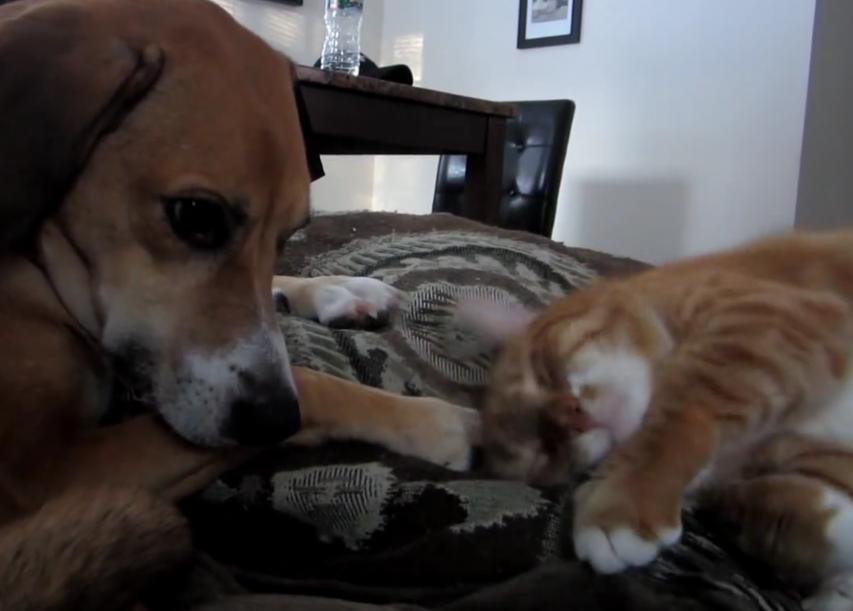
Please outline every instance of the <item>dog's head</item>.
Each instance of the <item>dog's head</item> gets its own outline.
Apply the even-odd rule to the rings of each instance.
[[[309,175],[289,62],[207,0],[33,0],[13,3],[0,9],[0,212],[2,248],[33,246],[58,296],[76,320],[120,365],[127,366],[149,386],[151,399],[166,421],[184,438],[206,445],[276,443],[299,428],[298,406],[284,342],[276,324],[271,289],[274,261],[283,241],[308,218]]]

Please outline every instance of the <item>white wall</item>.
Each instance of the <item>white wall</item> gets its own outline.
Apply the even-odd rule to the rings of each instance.
[[[304,6],[292,6],[260,0],[213,0],[234,15],[237,20],[298,63],[312,65],[321,54],[324,35],[324,2],[320,0],[305,0]],[[319,211],[334,211],[372,208],[373,201],[374,156],[323,156],[326,177],[312,184],[312,207]],[[368,0],[365,4],[365,12],[362,33],[362,51],[372,58],[380,58],[382,37],[383,15],[383,0]]]
[[[554,233],[557,240],[657,262],[733,244],[758,235],[793,225],[815,0],[585,0],[580,44],[529,50],[516,50],[518,0],[386,0],[384,7],[382,63],[406,60],[424,86],[493,99],[572,98],[577,104]],[[396,158],[376,161],[374,204],[376,208],[425,213],[431,208],[436,159]]]

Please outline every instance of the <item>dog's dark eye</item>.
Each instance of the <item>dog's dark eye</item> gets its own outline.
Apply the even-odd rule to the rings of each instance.
[[[193,248],[200,250],[215,250],[221,248],[227,243],[233,232],[233,223],[225,204],[209,198],[188,196],[184,197],[169,198],[165,199],[165,210],[172,229],[178,238]]]

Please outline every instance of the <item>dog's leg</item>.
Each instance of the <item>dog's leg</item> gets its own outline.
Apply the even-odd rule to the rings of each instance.
[[[352,439],[380,444],[394,451],[457,469],[468,468],[472,446],[479,441],[479,418],[476,411],[455,406],[435,398],[404,397],[303,368],[294,367],[293,371],[299,395],[304,429],[291,441],[298,444],[313,444],[332,439]],[[94,430],[82,436],[62,461],[51,468],[51,484],[45,488],[55,493],[60,490],[94,486],[139,487],[174,500],[180,499],[202,488],[218,476],[254,455],[258,451],[237,448],[216,450],[195,447],[176,436],[152,416],[142,416],[124,423]]]
[[[330,276],[311,278],[276,276],[273,280],[273,297],[292,314],[305,318],[316,320],[327,326],[373,328],[386,324],[391,313],[402,301],[401,292],[379,280],[367,277]]]
[[[31,514],[0,528],[0,609],[22,611],[67,611],[76,610],[103,611],[129,607],[154,582],[191,558],[191,539],[183,518],[173,506],[143,491],[111,488],[101,488],[94,490],[79,490],[56,497]]]
[[[119,600],[110,588],[118,587],[131,601],[149,579],[179,563],[189,545],[178,516],[146,493],[124,493],[121,489],[140,488],[175,501],[192,494],[254,453],[243,449],[211,450],[191,446],[166,429],[154,416],[144,416],[118,425],[101,428],[79,437],[61,461],[45,464],[42,491],[51,492],[52,501],[29,497],[24,505],[34,512],[0,530],[0,556],[16,560],[8,566],[0,566],[0,608],[38,609],[67,607],[52,605],[67,595],[67,583],[74,583],[78,597],[87,603],[73,608],[97,608],[96,600]],[[301,368],[293,368],[302,406],[303,430],[293,442],[309,443],[345,438],[375,442],[405,454],[413,455],[455,468],[465,468],[469,463],[471,445],[477,440],[479,422],[475,412],[436,399],[403,397]],[[40,571],[46,566],[55,567],[61,580],[54,575],[43,585]],[[36,592],[39,597],[25,598]]]
[[[353,439],[377,443],[402,454],[411,455],[459,470],[469,467],[472,446],[479,443],[479,415],[475,410],[459,407],[434,398],[405,397],[295,366],[293,370],[299,396],[304,430],[292,439],[293,443],[311,444],[330,439]]]
[[[56,474],[61,480],[60,486],[68,488],[99,486],[132,486],[145,489],[172,500],[179,500],[199,490],[224,472],[254,455],[258,451],[240,448],[210,449],[193,446],[167,429],[159,420],[152,416],[142,416],[120,424],[94,430],[83,436],[69,451],[63,467]]]

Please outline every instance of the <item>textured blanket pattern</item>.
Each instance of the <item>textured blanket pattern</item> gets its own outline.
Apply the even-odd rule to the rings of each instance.
[[[221,605],[233,600],[233,608],[371,608],[330,600],[343,599],[408,608],[412,605],[458,609],[785,609],[798,609],[797,598],[725,545],[727,538],[708,529],[710,522],[689,514],[684,540],[647,569],[613,577],[597,577],[571,558],[571,487],[538,489],[520,483],[494,480],[477,473],[455,473],[362,444],[344,443],[313,449],[282,448],[221,479],[186,506],[200,546],[215,562],[218,587],[211,587],[210,575],[187,588],[183,600]],[[293,362],[403,394],[440,396],[462,404],[474,404],[489,364],[486,357],[465,352],[470,340],[453,325],[452,308],[460,298],[481,297],[537,307],[602,275],[630,273],[643,268],[642,264],[580,249],[569,249],[543,238],[492,229],[444,215],[421,217],[372,213],[320,217],[294,238],[279,272],[312,276],[332,274],[373,276],[395,285],[410,296],[401,313],[389,328],[375,332],[331,329],[283,315],[281,320]],[[249,592],[276,593],[262,600],[226,597]],[[327,598],[310,604],[302,597],[292,607],[284,594]]]
[[[382,334],[345,330],[334,330],[292,317],[282,317],[282,325],[293,362],[396,392],[457,398],[467,390],[483,386],[487,364],[485,357],[467,354],[472,341],[453,325],[453,308],[460,299],[486,299],[538,307],[575,287],[586,284],[596,276],[595,270],[580,260],[544,249],[540,245],[482,233],[463,231],[437,231],[424,234],[396,234],[355,240],[340,249],[318,255],[301,271],[305,275],[365,275],[380,279],[403,290],[408,296],[408,302],[391,328]]]

